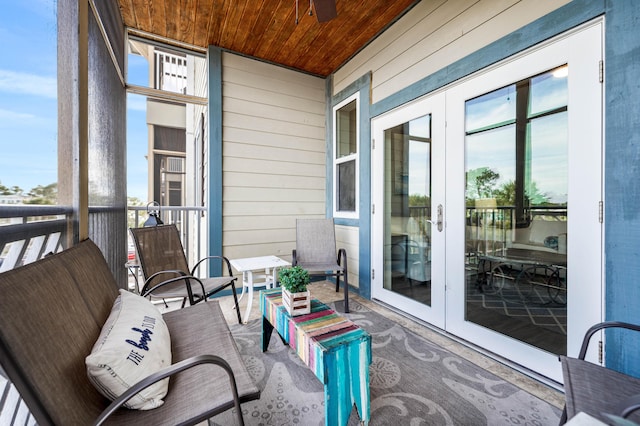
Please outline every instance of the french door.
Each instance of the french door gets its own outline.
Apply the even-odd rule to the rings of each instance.
[[[600,73],[603,25],[599,20],[459,82],[372,120],[373,147],[372,164],[373,211],[372,216],[372,297],[547,377],[562,382],[558,354],[576,355],[583,331],[602,318],[602,118],[602,78]]]
[[[375,209],[372,220],[374,240],[372,247],[372,258],[377,260],[374,276],[373,297],[378,298],[438,327],[444,328],[445,322],[445,265],[445,245],[447,229],[444,222],[445,194],[445,157],[444,94],[439,94],[422,100],[386,116],[373,120],[374,149],[372,170],[376,180],[374,201]]]

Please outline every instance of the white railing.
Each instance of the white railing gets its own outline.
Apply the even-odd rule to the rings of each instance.
[[[71,207],[55,206],[25,205],[0,206],[0,272],[9,270],[14,268],[37,260],[49,253],[62,251],[66,243],[66,237],[72,211]]]
[[[201,259],[206,251],[205,240],[203,240],[206,230],[204,222],[206,209],[202,207],[161,206],[159,216],[163,223],[168,224],[175,224],[180,232],[181,239],[189,262]],[[148,211],[146,206],[128,206],[128,218],[129,222],[128,227],[141,227],[148,218]]]

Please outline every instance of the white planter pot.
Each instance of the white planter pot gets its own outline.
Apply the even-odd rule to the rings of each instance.
[[[282,287],[282,301],[288,313],[292,316],[307,314],[311,312],[311,306],[310,291],[308,290],[304,292],[295,293],[291,293],[286,289]]]

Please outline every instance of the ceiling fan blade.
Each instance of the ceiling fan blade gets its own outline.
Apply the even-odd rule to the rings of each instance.
[[[313,4],[315,8],[315,11],[318,22],[327,22],[337,17],[337,13],[335,0],[313,0]]]

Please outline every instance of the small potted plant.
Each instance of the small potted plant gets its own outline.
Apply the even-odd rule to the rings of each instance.
[[[310,276],[308,271],[299,266],[284,268],[280,270],[278,276],[280,284],[282,288],[282,296],[283,304],[291,316],[300,315],[310,313],[311,304],[310,301],[310,293],[306,286],[310,283]]]

